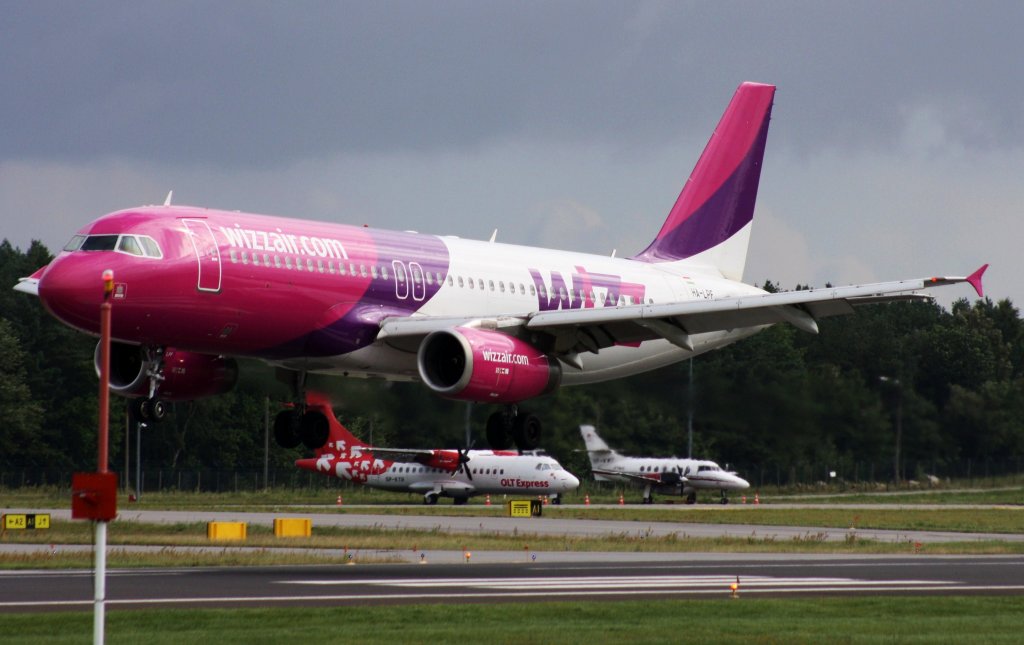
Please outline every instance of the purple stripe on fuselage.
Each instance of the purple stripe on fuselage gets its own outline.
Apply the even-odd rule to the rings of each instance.
[[[377,252],[376,263],[387,271],[388,278],[380,277],[371,281],[358,303],[340,303],[345,311],[337,318],[326,312],[320,327],[304,338],[302,355],[311,357],[341,355],[360,349],[373,341],[379,328],[379,322],[385,317],[411,315],[437,294],[448,275],[450,259],[447,247],[440,238],[430,235],[370,229],[368,232]]]

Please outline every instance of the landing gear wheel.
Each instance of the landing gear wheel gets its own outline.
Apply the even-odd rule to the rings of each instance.
[[[314,449],[321,448],[327,441],[330,429],[328,420],[322,412],[314,411],[310,411],[302,415],[298,431],[298,435],[302,443],[309,449]]]
[[[290,449],[296,448],[302,442],[298,431],[299,419],[297,413],[293,410],[283,410],[276,415],[274,423],[274,435],[276,443],[283,448]]]
[[[721,504],[725,505],[729,503],[729,499],[723,494],[720,500]]]
[[[429,493],[424,496],[424,505],[435,505],[438,500],[438,495],[433,493]]]
[[[508,449],[511,445],[510,431],[507,414],[503,412],[495,412],[488,417],[486,428],[486,435],[488,443],[493,450],[503,450]]]
[[[550,498],[550,503],[553,505],[561,505],[562,503],[562,499],[560,494],[553,494]]]
[[[513,425],[513,437],[517,448],[521,451],[536,450],[540,445],[542,432],[540,420],[535,415],[529,414],[520,414],[515,417]]]
[[[686,504],[687,504],[691,505],[696,503],[696,497],[697,499],[696,493],[690,493],[686,498]]]
[[[163,401],[157,398],[149,398],[137,399],[135,405],[136,418],[140,421],[150,423],[159,423],[165,418],[167,410],[166,405]]]
[[[653,497],[643,497],[642,499],[642,503],[645,504],[653,504]]]

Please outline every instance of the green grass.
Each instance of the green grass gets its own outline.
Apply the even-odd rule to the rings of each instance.
[[[736,600],[654,600],[619,602],[535,602],[469,605],[452,603],[392,606],[266,609],[232,609],[108,610],[105,635],[108,643],[191,644],[215,640],[220,643],[359,643],[367,645],[405,643],[454,643],[594,645],[605,643],[669,643],[688,642],[741,643],[1011,643],[1019,643],[1024,597],[879,597],[771,599],[742,596]],[[91,612],[0,615],[0,631],[7,645],[92,642],[92,616]]]
[[[844,531],[845,540],[829,541],[826,531],[809,531],[793,538],[777,538],[767,530],[741,537],[695,538],[684,533],[658,537],[645,530],[597,537],[529,534],[529,521],[523,523],[524,531],[485,531],[470,533],[452,533],[439,526],[425,531],[384,527],[316,527],[315,520],[313,537],[276,539],[268,526],[251,525],[245,542],[210,542],[206,537],[206,525],[198,522],[168,525],[114,521],[108,533],[110,567],[227,566],[338,563],[352,559],[357,562],[394,562],[410,554],[441,551],[570,552],[614,551],[655,553],[666,552],[825,553],[894,554],[922,552],[929,554],[1024,554],[1024,542],[989,541],[913,544],[906,540],[878,541],[863,539]],[[0,568],[90,568],[92,554],[42,548],[32,553],[0,553]],[[9,531],[5,541],[32,544],[92,544],[93,535],[91,523],[55,520],[48,531]],[[118,547],[126,545],[144,545],[162,547],[149,553],[128,552]],[[184,547],[214,547],[210,552],[198,553]],[[285,552],[277,547],[302,548],[304,553]],[[233,546],[257,547],[255,551],[241,552]]]
[[[940,487],[917,489],[906,485],[898,487],[868,483],[820,486],[765,487],[758,490],[763,503],[806,502],[829,504],[956,504],[1024,505],[1024,487],[1021,475],[993,479],[944,482]],[[302,505],[334,505],[339,494],[343,497],[344,504],[407,504],[413,507],[421,506],[422,496],[417,494],[396,493],[349,485],[321,488],[276,488],[265,491],[246,491],[215,493],[170,490],[145,494],[136,502],[129,504],[125,495],[119,497],[119,506],[141,509],[192,509],[199,510],[224,508],[262,510],[269,508]],[[0,489],[0,498],[7,507],[49,507],[66,508],[70,506],[70,490],[55,486]],[[588,495],[593,504],[616,504],[621,493],[629,504],[636,504],[641,496],[638,488],[619,488],[585,481],[579,490],[565,496],[567,504],[582,504]],[[686,507],[678,497],[658,496],[656,501]],[[717,494],[702,494],[698,500],[702,504],[717,504]],[[477,497],[470,500],[470,507],[483,507],[485,498]],[[732,495],[733,507],[740,506],[741,495]],[[754,488],[747,492],[748,502],[753,501]],[[501,500],[496,496],[493,500],[496,505]]]
[[[531,535],[529,519],[512,531],[454,533],[443,529],[446,516],[502,516],[505,510],[497,500],[489,507],[479,503],[465,506],[382,505],[354,508],[324,502],[322,491],[305,498],[276,491],[266,494],[159,493],[148,496],[143,504],[120,503],[121,510],[147,509],[248,510],[303,513],[313,517],[313,538],[275,539],[269,526],[250,523],[244,546],[266,548],[265,552],[243,554],[231,549],[205,554],[192,553],[178,547],[232,545],[239,543],[210,543],[204,523],[150,524],[131,521],[113,521],[109,534],[111,567],[285,564],[337,562],[351,554],[363,561],[388,561],[397,552],[471,549],[477,551],[558,551],[865,553],[905,553],[915,548],[905,540],[873,541],[859,538],[856,529],[923,530],[1017,534],[1024,532],[1024,507],[980,508],[915,508],[912,504],[896,509],[833,507],[805,509],[774,508],[770,505],[715,505],[615,506],[608,508],[571,508],[548,506],[543,510],[547,517],[633,521],[636,528],[601,537]],[[91,544],[93,537],[91,523],[54,520],[49,530],[8,531],[0,540],[11,543],[52,544]],[[710,524],[744,524],[756,526],[747,536],[723,538],[694,538],[683,532],[665,537],[653,537],[646,529],[659,522]],[[39,552],[28,554],[0,554],[0,568],[67,568],[92,566],[89,554]],[[1024,553],[1024,543],[996,541],[923,544],[922,551],[932,554],[993,554]],[[3,498],[7,507],[59,507],[56,488],[48,489],[21,489]],[[381,525],[369,529],[319,526],[316,514],[381,514]],[[431,530],[389,529],[387,516],[436,515],[438,524]],[[772,533],[772,526],[803,526],[809,529],[797,538],[777,539]],[[133,544],[167,547],[153,554],[128,553],[116,547]],[[363,490],[361,502],[410,497]],[[307,554],[285,554],[272,547],[303,547]],[[826,536],[844,535],[842,541],[826,541]]]

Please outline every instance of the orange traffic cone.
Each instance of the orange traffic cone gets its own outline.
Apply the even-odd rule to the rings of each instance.
[[[586,495],[585,498],[585,505],[589,507],[590,503],[589,495]]]
[[[485,504],[486,506],[490,506],[491,504],[491,499],[489,493],[487,496],[486,494]]]
[[[619,501],[618,500],[619,505],[624,505],[624,498],[622,494],[620,494]]]
[[[742,504],[746,504],[747,503],[747,499],[745,495],[743,495],[742,498]]]
[[[337,496],[336,505],[340,506],[343,504],[342,497],[343,496],[339,495]]]
[[[754,503],[755,505],[759,505],[760,503],[758,493],[755,493]]]

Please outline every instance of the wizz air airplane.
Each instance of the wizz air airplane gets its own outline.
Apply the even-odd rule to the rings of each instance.
[[[51,263],[14,287],[38,295],[53,316],[87,333],[98,335],[102,271],[112,268],[115,278],[111,388],[118,394],[141,398],[141,413],[159,418],[165,400],[186,400],[226,391],[235,382],[238,358],[259,359],[289,376],[296,408],[278,414],[274,434],[283,446],[321,447],[329,435],[325,417],[303,407],[306,376],[317,373],[418,381],[445,398],[502,405],[487,421],[487,438],[493,448],[538,446],[541,421],[518,406],[523,402],[566,386],[593,383],[653,370],[736,341],[782,321],[816,334],[818,318],[851,313],[857,305],[925,298],[923,289],[967,281],[981,296],[983,267],[967,277],[938,277],[770,294],[741,282],[775,87],[745,82],[737,90],[665,222],[648,247],[628,259],[441,236],[174,205],[143,206],[108,214],[83,227]]]
[[[728,504],[727,491],[746,490],[749,486],[748,482],[734,473],[723,470],[713,461],[682,458],[629,457],[621,455],[609,447],[592,425],[580,425],[580,431],[585,443],[595,480],[630,483],[644,487],[642,501],[645,505],[653,503],[653,491],[674,495],[685,495],[687,504],[694,504],[699,490],[717,490],[721,492],[721,504]]]
[[[556,504],[560,503],[562,494],[577,489],[580,481],[549,456],[511,451],[427,449],[414,450],[373,447],[362,442],[353,435],[336,419],[330,406],[321,401],[307,404],[307,412],[314,411],[328,420],[329,434],[326,444],[316,450],[314,458],[296,460],[296,465],[300,468],[380,489],[423,494],[425,504],[435,504],[440,496],[451,496],[456,504],[465,504],[470,496],[486,494],[522,494],[547,496]]]

